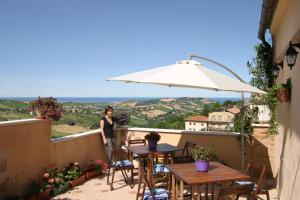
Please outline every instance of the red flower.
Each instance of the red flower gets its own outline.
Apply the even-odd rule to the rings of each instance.
[[[53,162],[54,163],[49,163],[48,167],[52,169],[53,168],[57,165]]]

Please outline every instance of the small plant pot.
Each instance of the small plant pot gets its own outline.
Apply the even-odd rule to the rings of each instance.
[[[81,184],[85,182],[86,180],[86,175],[83,175],[81,176],[76,179],[69,182],[70,189],[71,188],[76,187],[76,186]]]
[[[29,200],[44,200],[49,198],[51,189],[48,189],[44,191],[37,194],[33,196],[29,197]]]
[[[86,175],[86,180],[88,180],[95,177],[102,175],[102,171],[98,170],[94,170],[92,171],[86,172],[85,177]]]
[[[277,99],[282,103],[285,103],[290,101],[290,90],[285,88],[277,90],[276,95],[277,95]]]
[[[148,147],[150,151],[155,151],[157,148],[157,140],[148,140]]]
[[[209,168],[209,161],[200,160],[196,160],[195,162],[196,166],[196,170],[199,172],[207,172]]]

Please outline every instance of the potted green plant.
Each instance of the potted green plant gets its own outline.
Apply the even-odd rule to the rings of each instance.
[[[291,79],[289,79],[291,78],[287,79],[285,84],[278,84],[276,90],[277,99],[281,102],[283,103],[288,102],[290,101],[291,91],[292,84],[291,83]]]
[[[211,150],[211,149],[208,148],[203,146],[196,146],[192,151],[192,155],[195,161],[196,166],[196,170],[200,172],[207,172],[209,168],[209,160],[210,158],[213,154]]]
[[[86,178],[87,180],[97,176],[101,176],[99,175],[103,174],[103,171],[106,171],[108,167],[107,162],[106,164],[103,160],[99,160],[93,161],[92,159],[87,167],[86,166],[85,172]]]
[[[162,138],[161,137],[158,133],[159,132],[152,131],[148,134],[144,136],[146,137],[144,137],[147,141],[148,142],[148,146],[149,150],[156,150],[158,141]]]
[[[51,119],[55,121],[59,121],[62,116],[62,104],[58,103],[56,99],[52,97],[46,97],[44,98],[38,97],[38,99],[34,101],[30,102],[29,112],[36,112],[37,117],[44,119]]]
[[[59,195],[59,194],[63,193],[69,189],[69,183],[65,181],[65,179],[63,173],[58,171],[58,168],[57,168],[55,163],[51,163],[48,165],[49,169],[50,170],[44,170],[44,177],[48,178],[47,179],[48,185],[49,183],[52,187],[50,194],[53,196]]]
[[[63,168],[62,172],[64,176],[65,181],[68,181],[71,188],[83,183],[86,179],[86,177],[80,167],[78,163],[74,162],[71,162],[71,163],[64,168]]]

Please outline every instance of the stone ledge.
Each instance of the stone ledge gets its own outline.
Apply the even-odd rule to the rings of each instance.
[[[85,137],[92,135],[98,134],[100,133],[100,129],[97,129],[95,130],[82,133],[74,134],[62,137],[51,139],[51,140],[53,144],[58,143],[64,142]]]
[[[34,123],[44,121],[43,119],[31,118],[29,119],[13,120],[8,121],[4,121],[0,122],[0,126],[4,126],[11,125],[21,124]]]
[[[252,127],[259,128],[269,128],[270,126],[270,124],[266,123],[262,124],[254,123],[252,123]]]
[[[212,131],[190,131],[184,130],[170,129],[166,129],[148,128],[139,128],[131,127],[126,129],[129,131],[133,131],[146,132],[155,131],[161,133],[181,134],[189,134],[206,135],[213,135],[230,136],[236,136],[240,135],[240,133],[234,132],[230,132]]]

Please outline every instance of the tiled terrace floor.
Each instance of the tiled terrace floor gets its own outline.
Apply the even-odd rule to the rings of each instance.
[[[119,181],[114,184],[115,190],[111,191],[110,192],[109,186],[106,185],[106,177],[101,177],[103,178],[95,178],[86,182],[82,185],[78,186],[71,190],[70,190],[64,194],[59,195],[53,198],[52,200],[107,200],[111,199],[114,200],[122,199],[129,200],[135,200],[136,197],[137,185],[132,189],[127,185],[126,186],[124,181]],[[276,190],[271,188],[270,193],[270,198],[271,200],[275,200],[276,198]],[[121,180],[122,178],[121,174],[117,174],[115,180]],[[260,195],[261,199],[266,199],[266,195]],[[242,197],[238,199],[247,199]]]

